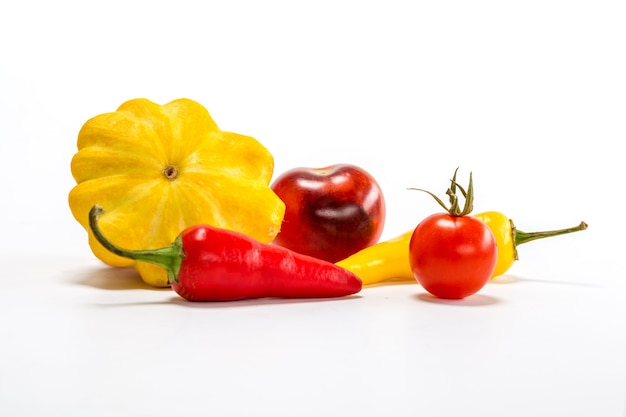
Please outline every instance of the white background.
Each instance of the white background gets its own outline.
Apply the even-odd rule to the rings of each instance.
[[[624,253],[623,142],[626,132],[626,5],[621,1],[341,1],[163,1],[51,2],[24,0],[0,5],[0,153],[2,160],[0,331],[0,414],[4,416],[312,416],[329,415],[382,416],[626,416],[626,299],[622,259]],[[385,191],[388,211],[384,240],[407,230],[439,208],[427,195],[405,189],[419,186],[443,194],[454,169],[460,167],[460,179],[473,172],[476,192],[475,211],[498,210],[513,218],[520,229],[530,231],[572,226],[585,219],[588,231],[523,245],[511,273],[487,285],[478,295],[457,303],[435,302],[416,284],[371,287],[350,299],[323,301],[260,300],[220,304],[187,304],[170,291],[149,289],[133,271],[109,269],[92,258],[84,231],[71,217],[66,196],[75,183],[69,170],[79,128],[90,117],[116,109],[124,101],[141,96],[160,103],[187,96],[206,106],[221,129],[254,136],[274,154],[277,174],[295,166],[319,167],[341,162],[358,164],[374,175]]]

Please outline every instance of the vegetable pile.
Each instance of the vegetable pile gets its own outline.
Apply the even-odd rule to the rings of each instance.
[[[371,174],[352,164],[337,164],[322,168],[294,168],[273,179],[274,159],[269,150],[252,137],[220,130],[207,111],[200,103],[184,98],[160,105],[143,98],[127,101],[115,111],[92,117],[79,130],[77,150],[70,165],[76,184],[69,193],[69,205],[74,217],[87,232],[89,246],[96,257],[110,266],[135,268],[146,283],[156,287],[169,287],[188,301],[223,301],[262,297],[307,298],[342,297],[358,293],[364,286],[404,280],[418,283],[433,296],[458,300],[475,294],[492,278],[506,273],[518,258],[516,246],[533,240],[585,230],[588,224],[552,231],[528,233],[517,230],[513,222],[501,213],[493,211],[472,215],[474,191],[471,172],[467,189],[458,184],[456,170],[447,191],[449,206],[430,191],[415,189],[429,193],[445,211],[428,216],[404,234],[380,243],[386,210],[382,189]]]

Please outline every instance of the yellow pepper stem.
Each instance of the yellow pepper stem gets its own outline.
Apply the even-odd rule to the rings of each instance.
[[[556,230],[535,232],[524,232],[516,229],[512,223],[511,225],[513,230],[514,242],[514,246],[516,247],[521,244],[535,240],[549,237],[571,233],[587,229],[588,225],[583,220],[578,226]],[[518,260],[517,250],[515,250],[515,259]]]

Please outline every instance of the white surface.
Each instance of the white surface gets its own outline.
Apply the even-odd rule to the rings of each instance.
[[[572,2],[543,0],[511,4],[504,2],[276,2],[124,2],[90,3],[27,1],[0,6],[0,151],[3,175],[0,310],[0,415],[5,416],[309,416],[626,416],[626,299],[623,260],[623,150],[626,103],[626,8],[621,1]],[[373,287],[349,299],[191,304],[181,301],[172,291],[146,288],[132,271],[107,268],[95,260],[87,248],[85,234],[68,212],[67,195],[74,183],[68,169],[81,123],[137,96],[163,103],[184,96],[205,104],[221,128],[256,137],[274,153],[277,173],[292,167],[348,162],[363,166],[378,178],[387,195],[388,215],[384,238],[395,236],[439,208],[426,195],[405,190],[415,186],[443,193],[454,168],[475,173],[476,211],[501,210],[526,231],[565,227],[587,220],[588,231],[524,245],[511,273],[463,302],[436,302],[415,284]]]

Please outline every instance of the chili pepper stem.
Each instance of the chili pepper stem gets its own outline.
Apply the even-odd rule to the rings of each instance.
[[[104,235],[98,224],[99,217],[104,213],[104,209],[98,205],[94,205],[89,212],[89,224],[92,232],[97,241],[106,249],[116,255],[135,260],[155,264],[162,267],[166,270],[168,277],[168,283],[178,282],[178,275],[184,254],[182,246],[179,237],[171,246],[150,250],[135,250],[125,249],[118,246],[109,241]]]
[[[570,233],[587,229],[588,225],[584,222],[581,222],[578,226],[562,229],[549,231],[533,232],[525,232],[515,229],[515,243],[518,245],[534,240]]]
[[[517,261],[518,257],[516,247],[521,244],[529,242],[534,240],[581,231],[587,229],[588,225],[583,221],[577,226],[573,227],[555,230],[548,231],[532,232],[524,232],[517,229],[511,220],[511,226],[513,233],[514,242],[515,250],[515,258]]]

